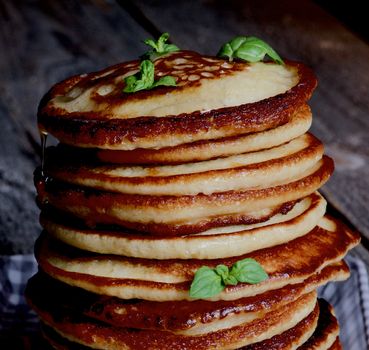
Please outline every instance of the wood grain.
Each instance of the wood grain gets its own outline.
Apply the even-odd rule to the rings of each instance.
[[[38,135],[36,121],[36,112],[38,103],[43,94],[55,83],[73,74],[99,69],[111,64],[130,59],[140,54],[145,46],[139,41],[149,36],[117,3],[102,1],[0,1],[0,142],[2,155],[0,161],[0,254],[23,253],[32,252],[34,241],[40,231],[38,223],[38,210],[34,202],[33,170],[40,160],[37,155]]]

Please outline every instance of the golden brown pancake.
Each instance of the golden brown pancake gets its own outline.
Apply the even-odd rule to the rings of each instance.
[[[337,348],[338,344],[339,326],[337,321],[334,315],[334,311],[331,305],[329,305],[325,300],[321,299],[319,300],[320,310],[320,314],[319,319],[318,326],[313,335],[305,344],[298,348],[300,350],[324,350],[333,349]]]
[[[48,149],[46,160],[35,176],[43,232],[36,244],[35,254],[40,268],[39,273],[29,282],[26,293],[29,302],[43,321],[45,337],[55,349],[86,350],[93,348],[104,350],[141,349],[202,350],[261,349],[308,350],[339,349],[338,325],[328,304],[317,300],[316,288],[330,281],[347,279],[350,271],[342,259],[349,250],[359,243],[359,236],[335,219],[325,216],[326,202],[317,191],[329,178],[334,168],[333,161],[325,155],[322,143],[307,131],[311,124],[311,111],[307,104],[316,85],[316,79],[311,70],[302,64],[288,61],[283,64],[268,62],[246,63],[205,56],[189,51],[178,51],[154,59],[155,79],[171,75],[176,81],[176,86],[164,86],[125,94],[125,78],[139,72],[140,60],[119,64],[98,72],[71,77],[54,86],[42,100],[38,113],[40,132],[54,135],[62,144]],[[203,266],[214,268],[222,263],[228,267],[245,258],[255,259],[268,275],[267,279],[256,284],[240,283],[226,286],[219,294],[202,300],[190,298],[189,290],[196,271]]]
[[[208,195],[200,194],[193,196],[158,196],[127,194],[108,192],[71,185],[55,181],[47,184],[42,180],[37,184],[39,201],[41,204],[46,202],[57,208],[82,218],[90,225],[101,223],[108,224],[116,224],[140,231],[163,234],[171,232],[175,234],[183,234],[188,232],[181,231],[181,224],[192,224],[210,217],[216,217],[238,213],[252,212],[273,207],[302,198],[314,192],[326,182],[333,170],[333,161],[328,157],[324,156],[316,165],[302,176],[296,177],[288,181],[271,187],[213,193]]]
[[[247,257],[256,259],[270,276],[266,281],[253,285],[242,283],[235,286],[229,286],[222,292],[210,300],[233,300],[263,293],[269,290],[277,289],[289,284],[299,283],[329,265],[340,261],[348,251],[359,242],[359,236],[340,223],[332,219],[323,218],[317,227],[307,234],[290,242],[277,246],[260,250],[241,256],[229,258],[206,260],[161,260],[144,259],[89,253],[67,246],[44,235],[40,238],[36,252],[36,257],[42,269],[51,276],[73,286],[77,286],[96,293],[114,296],[124,299],[135,298],[158,301],[181,300],[191,300],[188,293],[190,284],[197,269],[205,265],[213,268],[221,263],[230,267],[237,261]]]
[[[175,334],[165,331],[143,330],[128,328],[117,328],[99,323],[60,309],[43,309],[38,305],[32,304],[43,322],[50,326],[64,337],[72,341],[85,345],[108,350],[113,349],[156,349],[160,350],[171,349],[233,349],[262,341],[296,326],[300,322],[312,313],[313,315],[308,332],[312,334],[317,324],[319,309],[316,299],[316,293],[314,292],[303,296],[297,300],[277,309],[270,311],[261,318],[233,327],[196,336],[188,336]]]
[[[317,192],[298,202],[287,212],[279,212],[261,223],[220,227],[204,231],[198,234],[185,236],[167,237],[162,236],[156,237],[138,233],[107,230],[94,230],[64,224],[65,220],[56,215],[49,217],[45,214],[41,216],[41,224],[48,233],[65,243],[84,250],[100,253],[121,255],[151,259],[188,259],[192,258],[201,259],[209,259],[229,257],[238,255],[288,242],[307,233],[313,229],[324,215],[326,208],[326,201]]]
[[[304,177],[314,169],[323,156],[323,146],[321,142],[310,134],[305,134],[280,146],[264,150],[205,161],[174,165],[140,166],[128,166],[85,164],[79,158],[75,164],[69,159],[62,163],[57,155],[48,161],[44,169],[46,175],[62,181],[77,185],[115,192],[130,194],[153,195],[159,196],[164,195],[196,195],[200,193],[209,194],[220,192],[244,190],[250,188],[266,188]]]
[[[82,289],[69,286],[51,278],[40,272],[30,280],[26,292],[28,299],[33,300],[37,304],[46,304],[43,308],[52,309],[62,307],[71,310],[75,313],[86,316],[117,327],[124,327],[163,330],[177,333],[194,334],[204,333],[207,327],[215,322],[221,321],[226,322],[235,316],[243,314],[261,314],[289,303],[314,290],[329,281],[336,281],[346,279],[349,275],[349,270],[346,264],[342,261],[335,264],[327,266],[301,283],[286,286],[280,289],[264,293],[253,297],[243,298],[232,301],[220,301],[212,302],[203,300],[156,302],[135,299],[125,300],[114,297],[103,296],[88,292]]]
[[[298,350],[338,350],[342,349],[340,345],[338,337],[334,339],[334,343],[329,347],[329,342],[322,342],[319,340],[323,338],[326,339],[331,338],[334,334],[338,332],[338,326],[337,321],[332,314],[331,308],[324,300],[320,299],[319,302],[319,317],[317,327],[312,336],[302,346],[298,347]],[[314,315],[312,312],[308,317],[303,320],[294,327],[281,334],[275,336],[258,343],[252,344],[238,349],[241,350],[263,350],[267,349],[274,350],[278,350],[282,349],[287,350],[295,349],[307,333],[308,335]],[[59,335],[49,327],[44,327],[44,335],[56,349],[67,350],[85,350],[90,348],[78,344],[70,342]]]
[[[340,342],[339,337],[337,337],[336,341],[334,343],[329,349],[330,350],[342,350],[342,346]]]
[[[54,86],[44,98],[39,108],[38,119],[40,129],[50,133],[64,143],[80,147],[96,147],[109,149],[161,148],[201,140],[215,139],[271,129],[286,123],[290,120],[293,113],[309,99],[316,85],[316,78],[310,69],[299,63],[288,62],[284,65],[269,63],[260,63],[227,62],[222,59],[204,56],[188,51],[180,51],[162,57],[155,61],[155,72],[157,77],[165,75],[176,76],[178,87],[161,87],[148,91],[140,91],[133,94],[123,94],[124,77],[137,72],[139,61],[135,61],[119,64],[99,72],[72,77]],[[185,63],[177,65],[178,60]]]
[[[289,141],[307,132],[311,125],[312,118],[311,111],[308,105],[303,105],[294,113],[289,122],[275,128],[259,132],[226,138],[200,141],[178,145],[173,147],[168,147],[157,149],[136,149],[128,151],[120,150],[98,150],[95,156],[101,161],[107,163],[116,164],[120,163],[125,164],[169,164],[184,163],[194,161],[200,161],[261,150],[277,146]],[[80,152],[81,149],[73,148],[70,152]]]
[[[319,299],[319,317],[317,327],[311,337],[302,345],[298,346],[296,339],[301,331],[300,324],[297,326],[283,333],[265,341],[258,343],[239,349],[240,350],[262,350],[266,349],[271,350],[277,350],[282,349],[286,350],[290,349],[307,350],[327,350],[332,349],[338,335],[339,329],[332,307],[323,299]],[[302,322],[307,321],[307,318]]]

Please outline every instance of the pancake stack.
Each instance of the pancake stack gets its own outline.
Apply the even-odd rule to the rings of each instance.
[[[177,51],[155,59],[155,77],[173,76],[177,86],[162,86],[133,93],[124,93],[124,78],[138,72],[140,61],[119,64],[99,72],[75,76],[54,86],[42,100],[39,111],[39,127],[43,134],[53,134],[61,143],[48,149],[44,166],[36,172],[35,180],[44,231],[36,243],[35,253],[41,271],[28,282],[27,294],[28,301],[41,318],[44,336],[54,349],[197,349],[340,349],[339,328],[332,309],[324,300],[318,300],[316,289],[330,281],[340,281],[349,277],[349,270],[343,259],[346,253],[359,242],[359,237],[335,219],[325,215],[327,201],[317,192],[333,172],[333,161],[325,155],[322,143],[308,131],[313,118],[307,102],[316,86],[316,78],[310,69],[300,63],[287,62],[283,65],[268,62],[248,63],[205,56],[189,51]],[[221,264],[230,267],[246,258],[253,258],[267,274],[267,279],[253,283],[236,283],[207,298],[194,298],[189,293],[196,271],[205,266],[214,269]]]

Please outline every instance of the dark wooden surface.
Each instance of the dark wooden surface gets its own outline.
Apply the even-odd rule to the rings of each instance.
[[[39,163],[38,153],[39,149],[36,122],[36,110],[38,102],[44,92],[54,83],[72,74],[93,70],[124,60],[135,58],[144,51],[143,39],[165,31],[170,31],[172,41],[182,48],[193,49],[210,54],[215,54],[222,43],[239,34],[259,36],[269,42],[282,56],[302,61],[313,67],[319,78],[319,86],[311,102],[314,114],[313,132],[325,142],[327,153],[336,159],[336,172],[323,191],[330,203],[350,221],[364,236],[369,237],[369,46],[314,3],[306,1],[281,0],[268,2],[207,0],[199,1],[105,1],[101,0],[69,1],[10,1],[2,0],[0,4],[0,143],[1,150],[0,167],[0,254],[23,253],[32,251],[33,242],[39,232],[38,211],[34,202],[35,193],[32,181],[33,168]],[[354,251],[368,261],[366,250],[361,246]]]

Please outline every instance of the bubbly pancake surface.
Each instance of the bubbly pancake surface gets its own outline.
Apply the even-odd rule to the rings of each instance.
[[[102,73],[95,73],[94,77],[82,77],[79,82],[63,94],[58,94],[49,101],[46,109],[59,111],[63,114],[97,112],[103,117],[125,119],[147,116],[154,117],[165,117],[169,115],[187,114],[197,111],[206,111],[256,102],[285,92],[297,84],[299,79],[296,68],[286,65],[258,63],[251,64],[239,62],[227,62],[218,58],[203,57],[197,54],[188,52],[187,57],[183,57],[183,52],[177,52],[158,59],[154,62],[156,76],[174,76],[177,81],[177,87],[161,87],[148,93],[144,90],[134,94],[126,94],[122,91],[124,86],[124,78],[138,72],[138,61],[113,67],[109,70]],[[85,79],[89,83],[84,83]]]
[[[134,94],[126,94],[122,92],[124,88],[124,78],[137,72],[139,62],[135,61],[114,66],[100,72],[70,78],[56,85],[44,98],[40,106],[38,117],[40,129],[51,133],[64,143],[80,147],[95,147],[109,149],[162,148],[195,141],[221,138],[270,129],[286,123],[290,120],[293,113],[309,99],[316,84],[315,76],[309,69],[301,64],[288,62],[288,64],[227,62],[222,59],[202,56],[193,52],[177,52],[155,60],[155,72],[157,77],[168,75],[177,76],[178,87],[161,87],[148,91],[140,91]],[[176,64],[178,60],[186,60],[186,64]]]

